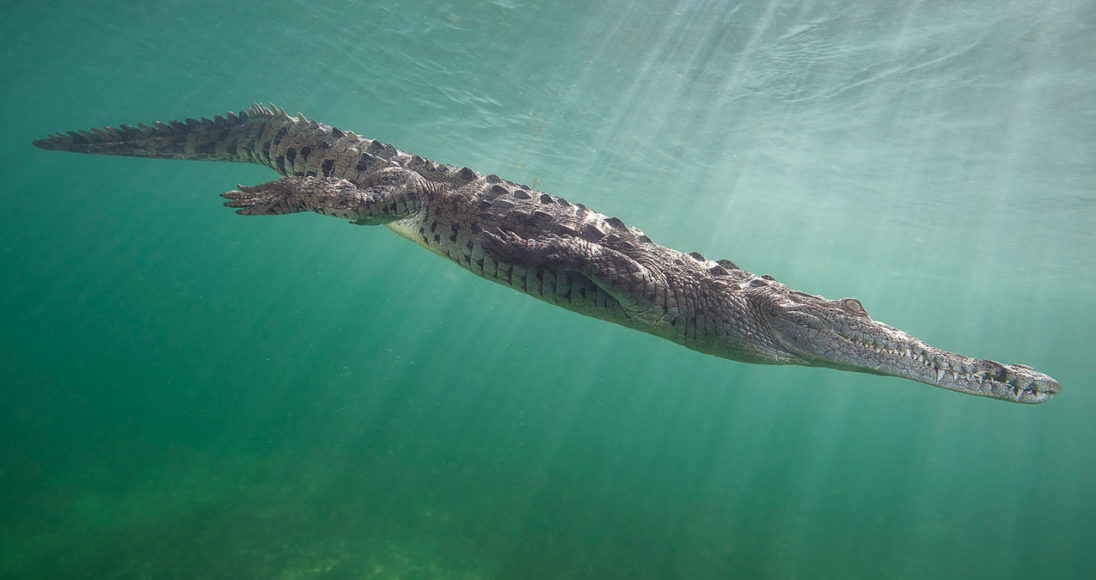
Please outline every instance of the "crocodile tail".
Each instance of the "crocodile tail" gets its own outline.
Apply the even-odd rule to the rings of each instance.
[[[300,120],[291,117],[278,107],[255,104],[246,111],[198,119],[174,120],[167,123],[139,124],[135,127],[123,124],[118,127],[107,127],[55,134],[32,142],[34,146],[43,149],[96,154],[192,160],[209,160],[256,163],[274,167],[270,148]]]

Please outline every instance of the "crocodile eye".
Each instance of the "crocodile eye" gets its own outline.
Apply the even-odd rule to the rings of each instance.
[[[847,298],[842,301],[842,306],[851,313],[861,315],[866,315],[867,313],[864,307],[860,301],[854,298]]]

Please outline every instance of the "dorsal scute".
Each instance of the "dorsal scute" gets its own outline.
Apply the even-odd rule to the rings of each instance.
[[[279,107],[272,103],[267,104],[259,103],[254,103],[245,111],[240,113],[240,117],[251,116],[278,117],[289,119],[291,118],[284,108]]]

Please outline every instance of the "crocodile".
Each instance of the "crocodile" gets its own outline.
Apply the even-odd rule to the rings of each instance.
[[[477,275],[562,308],[654,335],[706,354],[749,363],[805,365],[899,377],[963,393],[1026,404],[1043,403],[1060,391],[1058,381],[1027,366],[979,359],[940,349],[869,316],[863,304],[855,298],[829,299],[789,287],[766,275],[755,275],[726,260],[711,260],[696,252],[685,253],[659,245],[640,230],[570,201],[497,176],[433,161],[273,106],[256,104],[244,111],[201,118],[63,132],[32,142],[40,149],[122,156],[257,163],[277,171],[281,179],[224,192],[225,204],[243,215],[275,215],[309,211],[345,219],[357,225],[383,225]]]

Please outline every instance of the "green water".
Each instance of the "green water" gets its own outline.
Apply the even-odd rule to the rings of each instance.
[[[987,3],[919,2],[520,2],[157,2],[10,0],[0,7],[0,167],[4,211],[0,215],[0,577],[21,578],[1084,578],[1096,568],[1096,391],[1090,370],[1096,309],[1096,55],[1092,42],[1096,5],[1084,1]],[[274,177],[258,166],[83,156],[33,150],[30,140],[54,131],[236,111],[265,100],[428,157],[505,176],[622,218],[665,245],[727,259],[808,292],[860,298],[874,316],[948,349],[1036,367],[1058,378],[1064,391],[1048,404],[1033,407],[956,394],[907,381],[817,369],[751,366],[704,356],[649,336],[559,310],[465,272],[382,228],[356,227],[314,214],[245,219],[222,207],[216,193]]]

